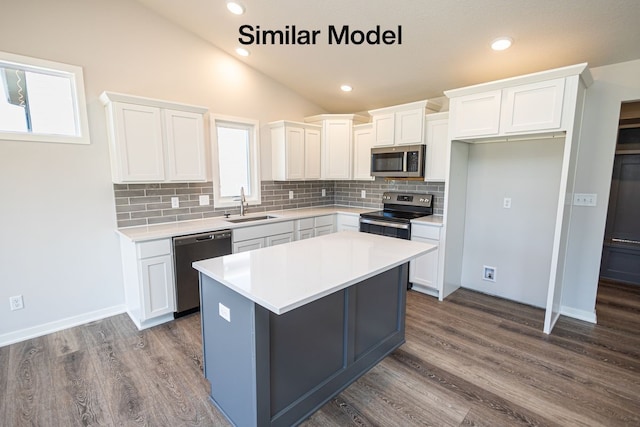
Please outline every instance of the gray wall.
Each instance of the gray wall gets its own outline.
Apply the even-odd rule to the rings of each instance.
[[[469,154],[462,276],[462,286],[490,294],[541,307],[545,307],[547,294],[564,142],[556,139],[501,143],[472,144],[469,148]],[[482,280],[483,265],[497,267],[496,282]],[[510,197],[513,206],[509,209],[502,208],[504,197]]]
[[[0,193],[2,197],[2,241],[0,251],[0,345],[123,311],[124,297],[118,239],[114,230],[117,224],[114,193],[110,171],[105,114],[98,97],[104,90],[204,106],[216,113],[253,118],[265,123],[284,118],[300,120],[309,115],[324,113],[323,109],[202,40],[153,13],[136,1],[124,0],[21,0],[1,3],[3,16],[25,19],[4,19],[0,28],[0,51],[82,66],[84,74],[91,144],[87,145],[0,141]],[[8,297],[24,295],[24,310],[9,311]],[[261,128],[262,139],[268,138],[268,125]],[[270,150],[266,143],[263,158],[270,159]],[[270,169],[264,168],[263,173],[270,177]]]

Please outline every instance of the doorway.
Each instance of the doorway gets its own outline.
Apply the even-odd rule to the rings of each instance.
[[[600,272],[600,279],[605,280],[619,282],[640,287],[640,102],[622,103],[612,178]]]

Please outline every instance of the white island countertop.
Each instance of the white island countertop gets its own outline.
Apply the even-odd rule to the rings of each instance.
[[[344,231],[310,239],[194,262],[193,268],[276,314],[282,314],[362,281],[436,249],[436,245],[352,231]]]

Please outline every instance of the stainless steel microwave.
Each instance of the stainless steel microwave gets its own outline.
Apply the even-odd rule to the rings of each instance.
[[[372,148],[371,153],[371,175],[385,177],[405,178],[424,177],[425,145],[407,145],[405,146],[380,147]]]

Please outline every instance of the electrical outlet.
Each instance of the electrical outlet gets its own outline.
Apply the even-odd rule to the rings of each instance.
[[[171,197],[171,207],[174,208],[179,208],[179,198],[177,197]]]
[[[497,269],[494,267],[485,265],[484,267],[483,265],[483,280],[489,281],[496,282],[496,275]]]
[[[322,197],[326,197],[326,189],[322,189],[321,192],[322,190]]]
[[[229,308],[221,303],[219,303],[219,315],[224,319],[229,322],[231,322],[230,317],[230,308]]]
[[[511,198],[507,197],[505,197],[503,201],[503,207],[506,209],[510,209],[511,207]]]
[[[210,205],[210,199],[209,195],[200,195],[199,198],[199,205],[202,206]]]
[[[293,199],[294,197],[294,193],[291,189],[289,192],[289,199]]]
[[[366,190],[361,190],[361,198],[366,198]]]
[[[10,307],[12,311],[19,310],[24,308],[23,298],[22,295],[17,295],[19,296],[14,296],[9,298],[10,300]]]

